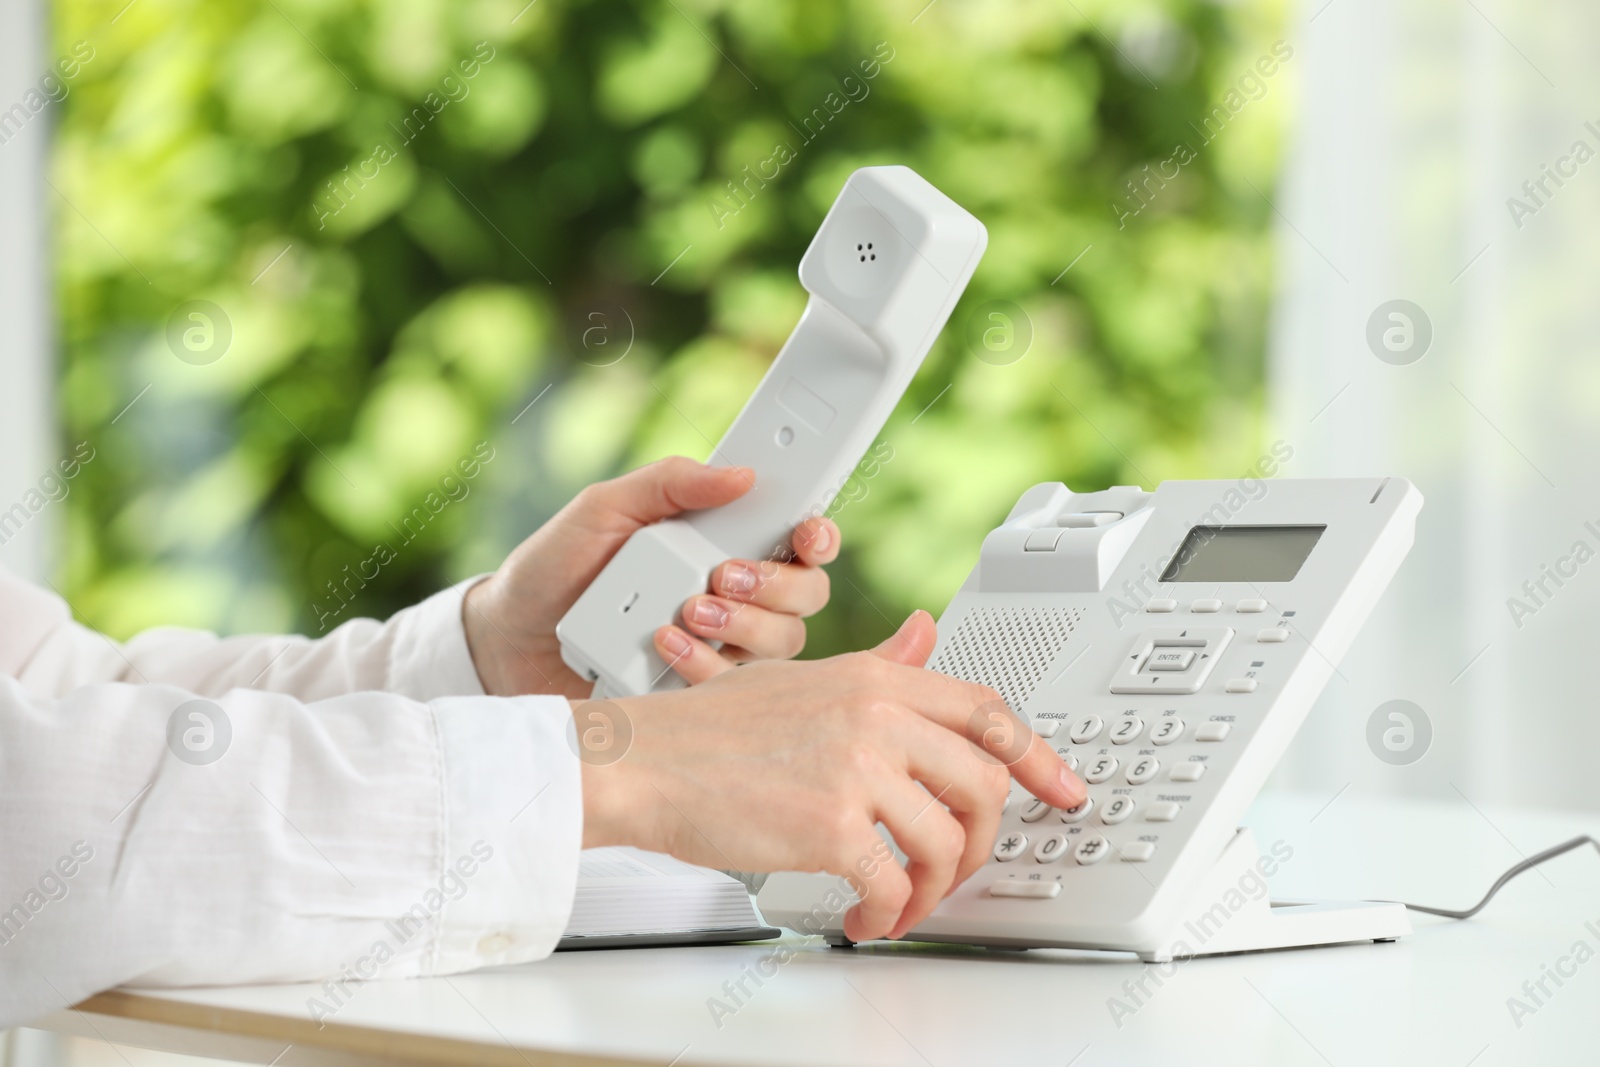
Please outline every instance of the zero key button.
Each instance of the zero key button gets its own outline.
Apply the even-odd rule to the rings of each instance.
[[[1053,834],[1041,840],[1034,849],[1034,859],[1040,863],[1050,863],[1059,859],[1070,851],[1066,836],[1059,834]]]

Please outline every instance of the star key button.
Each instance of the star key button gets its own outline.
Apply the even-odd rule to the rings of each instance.
[[[1013,831],[1005,834],[998,841],[994,851],[994,856],[997,861],[1005,862],[1013,860],[1024,852],[1028,843],[1027,837],[1019,832]]]

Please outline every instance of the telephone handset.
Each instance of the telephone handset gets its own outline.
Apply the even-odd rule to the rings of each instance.
[[[595,696],[625,696],[683,685],[652,648],[653,632],[676,618],[685,599],[706,591],[711,570],[728,558],[761,560],[786,556],[793,528],[809,516],[822,514],[872,443],[917,371],[976,269],[988,239],[982,223],[906,166],[881,166],[861,168],[849,177],[802,259],[798,274],[810,298],[798,324],[740,414],[711,454],[718,466],[747,466],[756,472],[756,487],[731,504],[648,526],[634,533],[557,625],[563,661],[596,684]]]
[[[1227,481],[1168,481],[1151,493],[1131,486],[1078,495],[1057,482],[1033,486],[984,542],[979,562],[942,617],[929,668],[990,686],[1087,781],[1090,797],[1082,808],[1059,812],[1014,786],[990,860],[906,937],[912,940],[1014,947],[1069,947],[1134,951],[1146,960],[1394,938],[1411,932],[1404,905],[1380,902],[1281,904],[1242,891],[1282,857],[1262,856],[1239,822],[1409,550],[1423,496],[1409,481],[1390,479],[1274,479],[1259,494]],[[825,875],[789,873],[768,878],[757,901],[767,921],[843,943],[839,881]]]

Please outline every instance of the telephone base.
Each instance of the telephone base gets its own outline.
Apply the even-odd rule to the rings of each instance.
[[[1405,906],[1397,903],[1366,901],[1271,901],[1264,891],[1261,858],[1250,830],[1238,829],[1174,923],[1158,936],[1124,940],[1066,940],[1042,927],[1035,942],[1018,939],[993,940],[974,930],[963,935],[946,932],[921,936],[914,930],[907,939],[1014,949],[1041,947],[1130,952],[1148,964],[1207,956],[1366,942],[1391,942],[1412,932]],[[823,932],[829,947],[848,948],[855,945],[835,929]],[[1250,887],[1260,887],[1263,891],[1252,897]]]
[[[1138,958],[1147,963],[1162,963],[1205,956],[1286,949],[1319,947],[1360,942],[1391,942],[1411,931],[1403,905],[1368,901],[1340,902],[1263,902],[1259,910],[1247,917],[1244,913],[1233,916],[1228,930],[1194,950],[1180,940],[1160,948],[1137,951]]]
[[[1259,855],[1252,832],[1242,828],[1237,831],[1206,878],[1200,884],[1182,918],[1167,934],[1149,943],[1127,946],[1147,963],[1164,963],[1179,959],[1235,953],[1324,946],[1366,941],[1392,941],[1411,932],[1410,920],[1402,904],[1370,901],[1270,901],[1265,893],[1251,899],[1242,892],[1248,880],[1259,881]],[[1229,897],[1245,901],[1236,911],[1229,908]]]

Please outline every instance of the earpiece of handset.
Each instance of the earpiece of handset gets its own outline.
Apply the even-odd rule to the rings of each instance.
[[[643,528],[635,533],[557,625],[564,662],[598,684],[597,693],[622,697],[680,685],[676,673],[653,652],[653,632],[677,620],[684,600],[706,590],[711,570],[730,557],[758,561],[784,558],[794,526],[808,517],[824,514],[886,422],[963,292],[987,244],[983,224],[907,167],[863,167],[851,175],[800,262],[799,276],[811,297],[795,329],[751,398],[712,453],[714,464],[750,467],[756,474],[754,488],[728,505]]]

